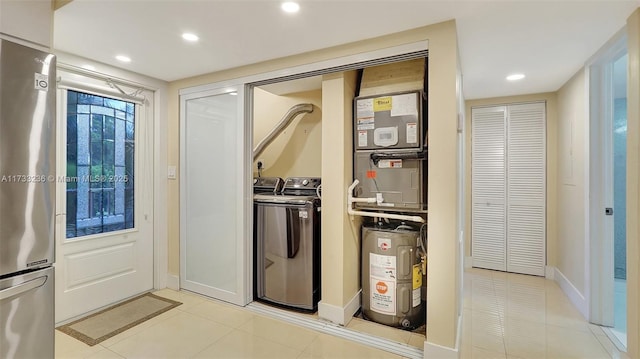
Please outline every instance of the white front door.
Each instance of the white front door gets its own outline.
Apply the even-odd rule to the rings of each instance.
[[[151,119],[153,93],[143,93],[143,98],[117,96],[113,92],[89,91],[69,87],[58,89],[57,168],[56,265],[56,322],[61,323],[151,289],[153,285],[153,143]]]
[[[244,90],[242,86],[238,86],[181,95],[181,168],[180,185],[181,210],[180,223],[181,230],[180,247],[180,284],[181,288],[240,305],[248,304],[249,262],[250,254],[247,241],[251,236],[247,226],[252,200],[251,193],[246,193],[251,161],[246,150],[247,145],[244,115]]]

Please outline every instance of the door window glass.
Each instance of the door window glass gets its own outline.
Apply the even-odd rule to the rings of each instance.
[[[67,208],[66,238],[70,238],[134,228],[134,170],[135,128],[136,107],[134,103],[106,97],[69,90],[67,94],[67,162],[66,186]]]

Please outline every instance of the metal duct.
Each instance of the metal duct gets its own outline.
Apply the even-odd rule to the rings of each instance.
[[[269,144],[285,129],[298,114],[303,113],[309,113],[313,112],[313,104],[298,104],[290,108],[280,121],[269,133],[269,134],[258,143],[253,150],[253,156],[254,160],[258,157]]]

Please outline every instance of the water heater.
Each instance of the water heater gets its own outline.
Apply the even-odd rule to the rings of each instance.
[[[362,308],[364,318],[386,325],[411,329],[418,327],[423,324],[425,319],[423,287],[425,280],[425,266],[426,254],[423,250],[419,250],[421,238],[419,229],[403,223],[381,224],[363,225],[362,230]]]

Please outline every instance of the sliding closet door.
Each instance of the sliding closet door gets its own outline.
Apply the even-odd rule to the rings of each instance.
[[[506,271],[506,180],[505,159],[506,131],[505,127],[506,115],[506,109],[504,106],[472,109],[472,246],[473,267]]]
[[[473,267],[544,276],[545,272],[546,252],[546,227],[545,214],[546,198],[545,103],[533,103],[479,108],[472,109],[472,251]]]
[[[545,137],[545,102],[528,104],[510,105],[507,110],[508,125],[507,180],[507,271],[519,273],[544,276],[545,272],[546,247],[545,242],[546,223],[545,218],[546,168]]]
[[[248,279],[246,239],[251,235],[247,230],[247,218],[246,207],[250,208],[250,195],[246,194],[247,172],[249,161],[246,157],[243,87],[239,86],[235,88],[226,88],[181,95],[181,155],[180,198],[181,202],[180,271],[180,286],[184,289],[243,306],[248,303],[247,288]]]

